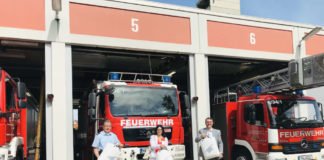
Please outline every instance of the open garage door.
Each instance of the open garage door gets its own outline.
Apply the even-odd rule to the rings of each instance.
[[[288,67],[288,62],[272,61],[249,60],[247,59],[236,59],[209,57],[209,76],[211,100],[211,104],[213,104],[212,98],[213,96],[213,91],[224,87],[231,84],[256,76],[261,75],[282,69]]]
[[[110,49],[86,47],[72,47],[73,80],[74,116],[74,121],[79,123],[79,127],[74,129],[74,139],[76,143],[74,147],[75,154],[73,159],[86,159],[93,158],[92,149],[91,145],[94,137],[93,133],[89,133],[89,130],[93,130],[88,127],[93,125],[89,119],[86,119],[84,115],[89,115],[88,108],[85,108],[84,99],[88,99],[88,94],[93,85],[101,81],[108,81],[108,72],[123,72],[144,73],[153,74],[172,75],[171,82],[177,86],[177,90],[185,93],[189,93],[189,72],[188,61],[189,57],[185,55],[175,54],[154,53],[146,52],[123,50]],[[186,114],[185,109],[182,108],[182,114],[185,137],[182,136],[177,138],[186,139],[186,144],[187,143],[192,143],[187,140],[192,139],[190,134],[186,134],[191,132],[191,128],[189,122],[191,121]],[[136,141],[128,139],[123,135],[129,134],[124,130],[124,134],[118,132],[118,138],[125,142],[128,147],[133,147],[137,144],[129,141]],[[186,147],[187,157],[191,157],[191,144],[187,144]],[[145,134],[147,134],[146,137],[153,133],[149,130],[141,131]],[[138,141],[139,147],[144,147],[144,142]],[[136,158],[142,158],[139,153]],[[105,115],[103,119],[108,118]],[[181,100],[181,107],[183,104]],[[119,126],[112,126],[116,128]]]
[[[40,89],[40,82],[44,74],[44,44],[36,42],[15,41],[9,40],[0,40],[0,61],[1,67],[7,71],[13,77],[18,77],[25,82],[28,88],[35,97],[37,99],[39,99]]]
[[[215,120],[215,124],[214,122],[215,128],[222,130],[222,137],[223,141],[228,142],[227,139],[232,134],[226,129],[228,125],[228,117],[234,117],[231,115],[225,115],[225,111],[223,112],[222,108],[217,108],[216,101],[214,92],[219,89],[223,88],[231,84],[239,82],[243,80],[275,71],[288,67],[288,62],[262,61],[258,60],[240,59],[231,59],[225,58],[209,57],[209,77],[210,95],[211,113],[211,117]],[[224,143],[224,155],[227,155],[229,144]],[[231,129],[235,130],[235,126]],[[233,120],[235,124],[235,118]],[[235,131],[232,132],[235,133]]]
[[[41,80],[45,80],[44,65],[44,55],[45,51],[43,43],[27,41],[21,41],[4,39],[0,39],[0,70],[2,75],[0,76],[3,81],[1,81],[1,102],[0,113],[1,125],[0,129],[1,138],[1,142],[0,146],[2,146],[18,136],[23,138],[23,145],[18,145],[16,158],[19,159],[23,156],[28,159],[34,159],[35,152],[37,148],[35,146],[39,141],[40,158],[44,159],[46,155],[45,152],[45,136],[43,136],[36,142],[36,138],[38,117],[40,114],[40,108],[39,101],[41,97],[41,88],[44,90],[44,84]],[[19,99],[18,93],[19,87],[18,82],[24,82],[27,88],[26,97],[27,101],[25,106],[20,104],[17,99]],[[43,116],[39,125],[41,126],[39,135],[45,135],[45,117]],[[45,98],[43,93],[42,98]]]

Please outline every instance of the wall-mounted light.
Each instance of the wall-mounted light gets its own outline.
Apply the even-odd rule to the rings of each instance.
[[[52,9],[57,12],[60,12],[62,9],[62,1],[60,0],[52,0]]]
[[[198,101],[199,97],[198,96],[194,96],[193,98],[192,96],[192,102],[195,103]]]
[[[302,37],[303,38],[299,41],[298,46],[299,49],[296,54],[296,60],[298,61],[301,57],[301,52],[300,47],[301,49],[301,44],[302,42],[307,40],[318,33],[318,32],[322,30],[322,27],[316,27],[312,29],[312,30]]]
[[[54,98],[54,94],[47,94],[47,101],[50,103],[52,103]]]
[[[55,12],[55,20],[59,21],[59,16],[58,16],[60,11],[62,11],[62,0],[52,0],[52,8]]]
[[[321,28],[323,27],[316,27],[314,28],[309,32],[305,35],[303,35],[305,36],[301,39],[305,41],[312,37],[312,36],[316,34],[323,29]]]

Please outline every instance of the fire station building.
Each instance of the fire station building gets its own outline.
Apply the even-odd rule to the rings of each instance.
[[[45,88],[46,160],[73,160],[73,111],[78,105],[80,99],[92,80],[105,78],[109,72],[114,71],[165,74],[172,75],[172,82],[176,84],[179,90],[184,91],[190,95],[191,101],[191,137],[194,142],[198,129],[205,127],[205,118],[210,116],[211,109],[214,99],[214,90],[241,80],[287,67],[290,60],[299,56],[304,57],[324,52],[324,29],[304,40],[303,36],[313,30],[316,26],[237,15],[234,7],[234,14],[218,13],[207,10],[183,7],[146,1],[126,0],[66,0],[58,4],[49,0],[38,0],[20,1],[12,0],[8,1],[0,1],[0,65],[12,75],[20,78],[25,81],[27,86],[37,98],[40,93],[41,78],[45,77]],[[318,89],[305,92],[319,98],[323,91]],[[192,153],[194,157],[198,157],[198,149],[197,144],[193,142]]]

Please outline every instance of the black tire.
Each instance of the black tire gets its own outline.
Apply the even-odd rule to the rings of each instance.
[[[233,149],[232,156],[232,160],[252,160],[252,157],[249,151],[246,149],[242,147],[236,147]]]
[[[14,159],[19,160],[24,160],[24,154],[23,147],[22,146],[18,146],[17,149],[16,154],[16,158]]]

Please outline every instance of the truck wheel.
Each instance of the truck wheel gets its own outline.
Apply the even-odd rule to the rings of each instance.
[[[250,153],[247,149],[243,148],[236,148],[238,149],[234,149],[232,155],[232,160],[252,160],[252,157]]]
[[[17,149],[16,154],[16,158],[14,159],[19,160],[24,160],[24,156],[23,147],[22,146],[18,146]]]

